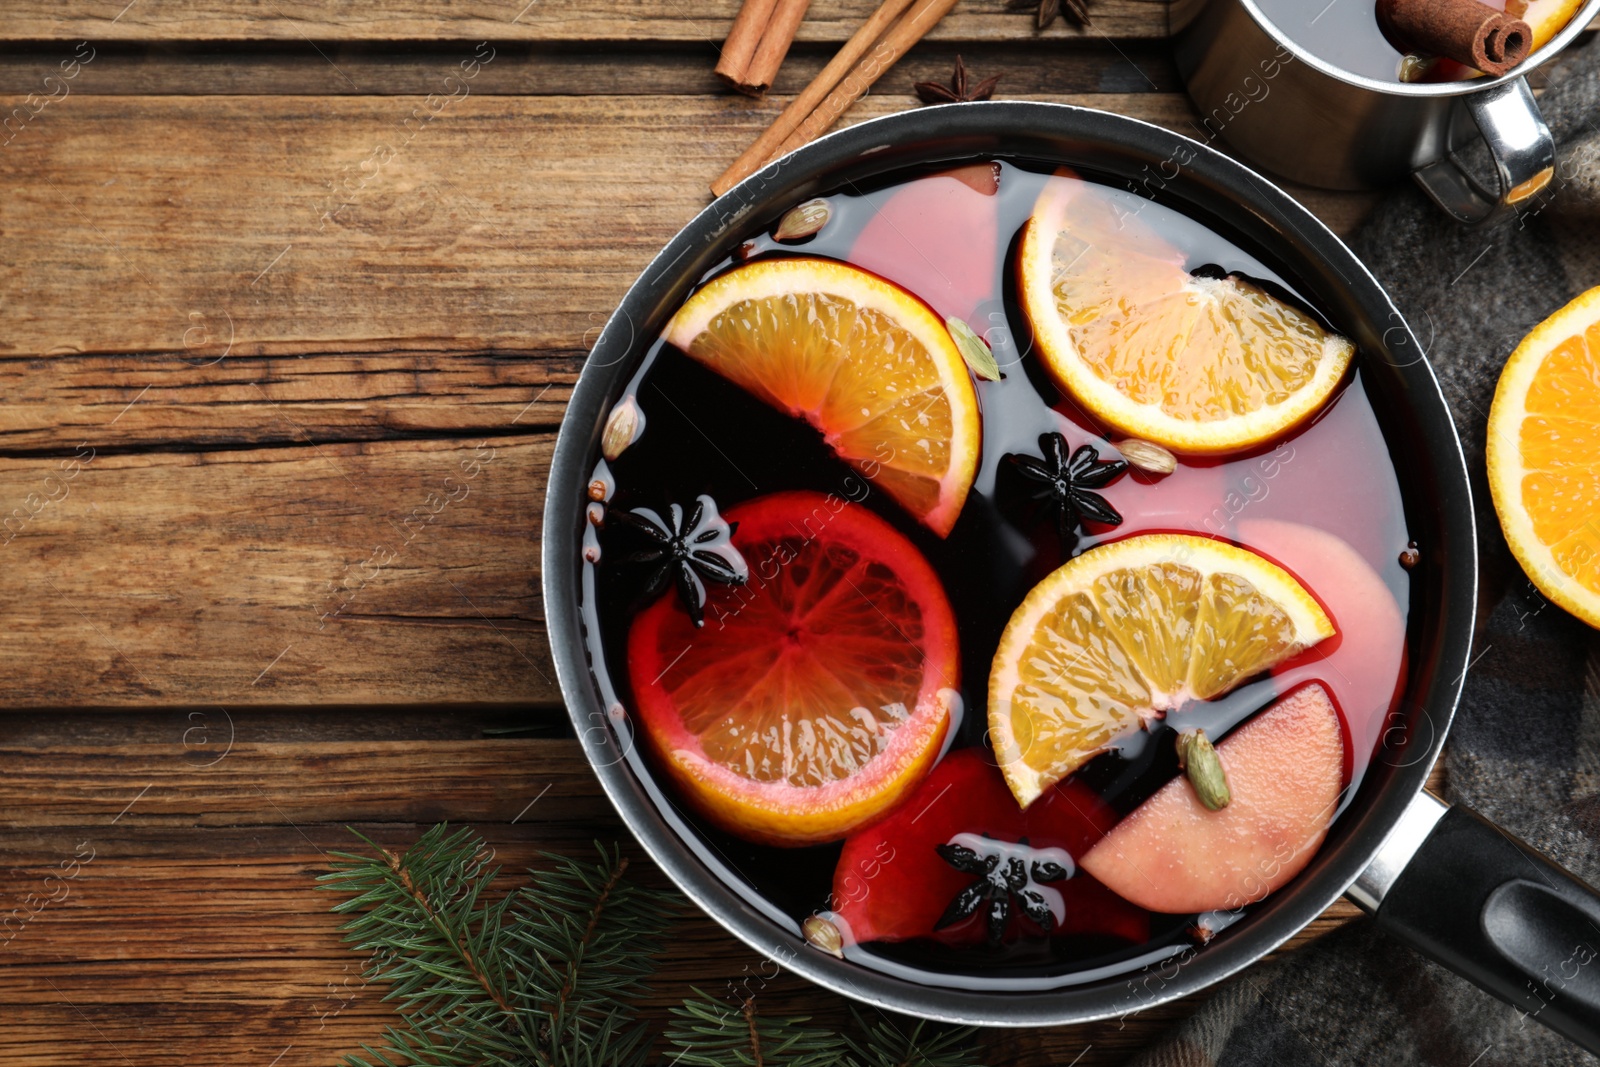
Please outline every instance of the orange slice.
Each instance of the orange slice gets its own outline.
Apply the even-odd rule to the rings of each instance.
[[[1540,48],[1572,20],[1583,0],[1531,0],[1523,17],[1533,31],[1532,51]]]
[[[1487,466],[1493,503],[1509,546],[1530,579],[1545,596],[1592,626],[1600,627],[1600,287],[1587,291],[1546,319],[1521,342],[1503,369],[1490,410],[1487,439]]]
[[[837,262],[812,259],[781,259],[752,262],[720,276],[695,293],[668,324],[665,339],[773,407],[804,419],[821,432],[832,449],[942,537],[953,527],[972,484],[981,447],[977,399],[965,363],[942,321],[922,301],[876,276]]]
[[[747,839],[768,844],[803,845],[838,839],[880,817],[923,778],[937,758],[957,700],[959,665],[955,619],[934,570],[906,538],[863,506],[810,492],[786,492],[739,505],[724,514],[751,571],[746,587],[710,587],[703,628],[696,628],[677,598],[664,596],[636,617],[629,634],[628,669],[644,734],[691,802],[714,823]]]
[[[1193,535],[1150,534],[1095,547],[1066,563],[1033,588],[1011,617],[995,655],[990,675],[988,718],[991,742],[1015,798],[1023,806],[1144,722],[1195,699],[1208,700],[1334,634],[1334,627],[1312,596],[1287,572],[1248,550]]]
[[[1275,438],[1319,408],[1341,380],[1355,349],[1348,339],[1329,333],[1314,319],[1236,277],[1217,279],[1190,275],[1181,252],[1084,181],[1058,176],[1048,184],[1024,228],[1019,259],[1019,293],[1043,360],[1060,385],[1106,423],[1129,434],[1190,453],[1210,453],[1240,449]]]

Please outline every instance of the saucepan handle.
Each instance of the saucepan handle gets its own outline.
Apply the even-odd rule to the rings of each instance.
[[[1465,104],[1492,156],[1499,188],[1489,190],[1461,164],[1453,147],[1446,157],[1414,171],[1415,180],[1438,205],[1459,222],[1471,226],[1491,225],[1514,217],[1517,206],[1544,189],[1553,176],[1556,146],[1525,78],[1517,78],[1496,87],[1465,96]]]
[[[1448,805],[1425,791],[1411,804],[1374,861],[1347,894],[1373,915],[1381,928],[1590,1051],[1600,1053],[1600,893],[1466,807]]]

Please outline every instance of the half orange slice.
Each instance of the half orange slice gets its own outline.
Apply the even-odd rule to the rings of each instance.
[[[994,658],[990,678],[988,715],[991,743],[1013,793],[1022,806],[1151,718],[1194,700],[1212,699],[1335,633],[1333,625],[1311,595],[1287,572],[1249,550],[1193,535],[1150,534],[1092,548],[1056,570],[1031,590],[1009,621]]]
[[[1592,626],[1600,627],[1600,287],[1582,294],[1536,327],[1510,356],[1502,372],[1490,410],[1486,450],[1491,496],[1509,546],[1530,579],[1543,594]]]
[[[964,361],[943,322],[920,300],[891,283],[845,264],[817,259],[778,259],[753,262],[716,278],[693,295],[667,325],[666,340],[770,405],[812,424],[836,452],[941,537],[951,530],[970,490],[982,446],[976,394]]]
[[[1196,454],[1237,450],[1273,439],[1321,407],[1344,375],[1355,348],[1349,340],[1326,331],[1318,321],[1237,277],[1212,278],[1190,275],[1182,252],[1086,181],[1062,176],[1051,179],[1024,228],[1019,257],[1020,296],[1043,360],[1060,385],[1106,423],[1130,435]]]

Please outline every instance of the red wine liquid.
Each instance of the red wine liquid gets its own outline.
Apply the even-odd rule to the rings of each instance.
[[[1063,547],[1053,521],[1004,455],[1037,452],[1040,433],[1062,432],[1071,448],[1092,442],[1105,460],[1119,455],[1102,428],[1046,378],[1011,290],[1015,239],[1046,181],[1067,180],[1024,166],[997,162],[963,170],[962,177],[924,176],[865,190],[845,188],[828,197],[833,216],[819,234],[795,244],[758,235],[712,275],[753,258],[799,254],[847,261],[894,281],[927,301],[941,316],[960,316],[987,339],[1005,377],[976,385],[983,418],[983,453],[974,487],[950,536],[937,538],[879,490],[862,502],[912,541],[934,566],[959,621],[965,713],[950,747],[984,746],[989,667],[1005,623],[1030,589],[1070,557],[1102,541],[1155,530],[1196,533],[1244,544],[1295,573],[1333,616],[1339,635],[1215,701],[1191,705],[1087,764],[1076,776],[1125,814],[1177,775],[1172,723],[1220,738],[1285,692],[1309,679],[1322,682],[1340,707],[1346,733],[1346,803],[1362,779],[1401,683],[1409,578],[1399,559],[1409,541],[1395,468],[1357,369],[1316,418],[1281,440],[1220,460],[1180,459],[1177,471],[1160,477],[1132,470],[1101,494],[1126,520]],[[605,508],[666,508],[708,493],[724,511],[745,499],[799,488],[857,498],[861,477],[833,454],[813,428],[764,404],[659,340],[647,353],[630,388],[646,418],[644,433],[618,459],[594,472],[613,492]],[[1187,945],[1195,916],[1151,915],[1149,941],[1139,945],[1093,932],[1027,940],[1003,948],[954,948],[928,940],[863,945],[851,958],[934,984],[986,988],[1048,988],[1141,966]],[[664,813],[708,864],[757,907],[799,936],[798,922],[826,907],[841,846],[783,849],[750,844],[706,824],[664,786],[649,785]],[[651,758],[630,737],[626,652],[629,621],[644,605],[637,572],[600,553],[584,566],[584,614],[596,679],[634,766],[648,777]],[[1191,271],[1240,273],[1295,300],[1290,284],[1244,250],[1172,209],[1102,185],[1093,188],[1187,254]],[[1325,547],[1329,534],[1350,547],[1382,579],[1377,603],[1357,609],[1326,596]],[[1370,626],[1366,608],[1394,621],[1391,629]],[[590,527],[585,540],[592,553],[606,541]]]

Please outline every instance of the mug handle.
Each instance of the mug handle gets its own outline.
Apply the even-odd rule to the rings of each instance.
[[[1600,893],[1538,852],[1463,806],[1450,806],[1424,790],[1408,807],[1372,863],[1346,894],[1376,918],[1376,925],[1520,1010],[1525,1022],[1530,1016],[1591,1052],[1600,1051]]]
[[[1413,177],[1434,202],[1459,223],[1473,227],[1496,224],[1514,216],[1517,206],[1545,188],[1554,174],[1555,144],[1525,78],[1517,78],[1494,88],[1466,95],[1465,104],[1493,158],[1500,189],[1488,190],[1460,163],[1453,147],[1444,158],[1416,170]]]

